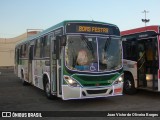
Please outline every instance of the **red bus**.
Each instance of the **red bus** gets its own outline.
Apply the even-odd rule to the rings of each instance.
[[[124,92],[128,94],[132,94],[136,93],[137,89],[142,89],[160,92],[160,60],[160,33],[160,26],[146,26],[148,27],[144,27],[123,31],[121,32],[123,48],[123,53],[124,73]]]

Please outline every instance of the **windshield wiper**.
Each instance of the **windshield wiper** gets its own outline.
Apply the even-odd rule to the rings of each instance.
[[[88,37],[87,39],[84,35],[81,35],[81,39],[85,42],[89,50],[90,49],[92,52],[93,55],[93,48],[92,44],[88,41]]]

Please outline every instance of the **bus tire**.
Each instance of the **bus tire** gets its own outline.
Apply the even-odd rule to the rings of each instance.
[[[133,95],[134,94],[138,91],[137,90],[135,87],[133,76],[131,74],[125,73],[124,76],[124,81],[123,90],[125,94]]]
[[[44,83],[43,81],[44,85],[44,88],[45,94],[48,99],[53,99],[53,95],[51,94],[51,90],[49,82],[47,77],[44,77]]]

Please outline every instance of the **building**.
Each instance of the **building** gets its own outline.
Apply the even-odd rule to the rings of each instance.
[[[36,34],[40,32],[41,31],[30,30],[32,31],[28,30],[27,31],[27,32],[23,34],[13,38],[0,38],[0,67],[10,67],[14,66],[14,59],[15,49],[15,45],[19,42],[26,39],[28,37]]]

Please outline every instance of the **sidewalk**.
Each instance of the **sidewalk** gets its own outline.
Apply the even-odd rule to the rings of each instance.
[[[11,73],[13,74],[14,70],[14,66],[6,66],[4,67],[0,66],[0,76],[5,75]]]

